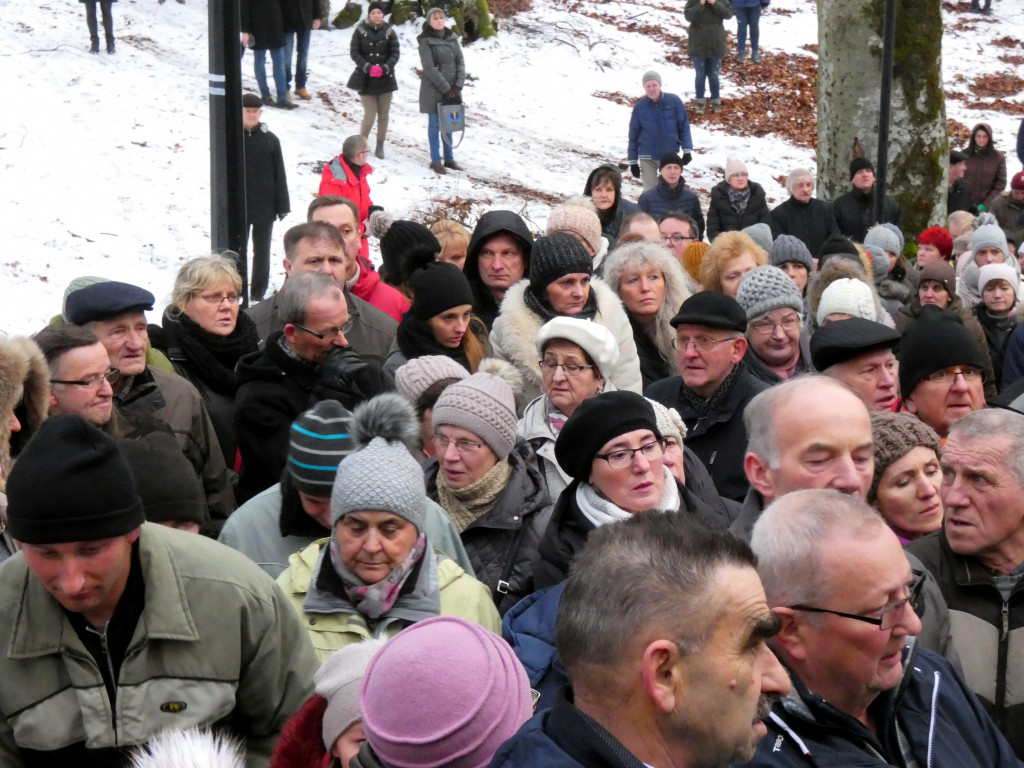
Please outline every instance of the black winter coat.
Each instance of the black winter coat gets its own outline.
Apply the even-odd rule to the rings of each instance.
[[[749,487],[743,467],[747,436],[743,420],[743,413],[747,404],[757,393],[768,389],[769,385],[753,376],[742,361],[732,388],[722,402],[705,417],[700,417],[681,395],[682,376],[675,376],[655,383],[644,392],[645,396],[679,412],[687,428],[685,443],[701,460],[711,474],[720,495],[727,499],[742,501]]]
[[[948,189],[947,204],[947,215],[955,211],[962,210],[977,215],[979,211],[977,206],[974,201],[974,197],[973,192],[968,182],[963,179],[959,179]]]
[[[836,221],[831,204],[825,201],[813,198],[805,203],[792,197],[772,210],[768,222],[771,228],[773,239],[782,234],[790,235],[798,238],[807,246],[812,256],[817,256],[822,244],[831,236],[839,232],[839,227]]]
[[[552,515],[552,507],[543,477],[535,465],[532,450],[525,441],[521,441],[508,457],[512,470],[506,488],[491,511],[473,523],[460,534],[477,579],[489,588],[502,616],[521,599],[532,592],[533,572],[538,546]],[[424,465],[428,497],[440,503],[437,485],[438,462],[435,456]]]
[[[489,288],[483,283],[479,273],[479,253],[486,241],[496,234],[505,233],[513,237],[520,242],[526,255],[524,262],[524,275],[529,275],[529,254],[532,248],[533,236],[521,218],[512,211],[499,210],[486,213],[473,231],[463,268],[463,272],[471,286],[474,296],[474,311],[489,331],[499,312],[499,308]]]
[[[374,25],[365,19],[353,31],[350,44],[350,54],[356,66],[346,85],[361,95],[376,95],[397,91],[397,81],[395,75],[395,67],[400,57],[399,40],[392,26],[383,21],[380,25]],[[369,77],[369,69],[375,65],[382,67],[384,75],[378,78]]]
[[[245,179],[247,218],[249,223],[265,223],[290,212],[290,202],[284,162],[280,142],[264,123],[259,123],[255,129],[242,131],[245,163]]]
[[[757,223],[769,223],[770,215],[763,186],[753,182],[747,182],[751,194],[747,205],[742,213],[737,214],[730,202],[728,194],[729,186],[727,181],[722,181],[712,189],[707,218],[707,237],[709,242],[714,240],[717,235],[723,232],[738,231]]]
[[[879,222],[875,222],[873,212],[875,188],[873,187],[867,194],[854,187],[833,202],[833,212],[840,231],[846,237],[857,243],[863,243],[867,231],[874,223],[890,223],[900,226],[900,205],[889,195],[885,195],[882,217]]]
[[[644,391],[650,385],[657,381],[669,377],[671,373],[669,362],[665,359],[660,350],[641,325],[630,316],[630,322],[640,364],[640,370]]]
[[[321,17],[320,0],[285,0],[282,6],[282,13],[285,32],[290,33],[303,33],[312,29],[313,21]]]
[[[538,547],[538,557],[534,571],[534,589],[538,590],[555,585],[567,578],[570,566],[577,553],[582,550],[590,533],[595,527],[580,509],[576,501],[576,491],[580,484],[580,480],[574,480],[563,491],[555,503],[550,522]],[[684,486],[676,481],[680,499],[679,513],[692,513],[710,524],[725,528],[728,521]]]
[[[687,54],[692,58],[724,58],[727,51],[727,36],[724,26],[724,20],[733,17],[735,11],[728,0],[717,0],[712,4],[702,4],[701,0],[687,0],[684,12],[685,18],[690,24],[688,31]]]
[[[247,33],[253,38],[250,43],[254,50],[272,50],[283,47],[285,43],[284,14],[281,0],[240,0],[239,14],[241,32]]]
[[[697,222],[699,231],[699,239],[703,240],[705,229],[705,220],[701,209],[699,197],[693,192],[686,188],[684,181],[680,180],[675,188],[671,187],[660,177],[658,183],[641,194],[638,200],[639,208],[649,214],[657,220],[663,215],[670,212],[681,212],[690,216]]]

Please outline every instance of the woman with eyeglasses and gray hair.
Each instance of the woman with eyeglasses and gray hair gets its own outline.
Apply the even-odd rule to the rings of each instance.
[[[242,282],[233,260],[227,256],[215,254],[190,260],[179,269],[171,295],[171,303],[164,311],[161,327],[149,325],[149,334],[152,345],[166,354],[176,372],[197,388],[209,413],[227,466],[234,467],[237,442],[234,427],[234,402],[238,384],[235,369],[240,357],[258,350],[259,338],[255,324],[246,314],[239,311]]]
[[[536,467],[531,447],[516,434],[515,388],[521,385],[516,368],[502,361],[485,358],[477,373],[447,387],[437,400],[431,413],[435,454],[424,466],[428,496],[439,503],[453,520],[478,579],[490,589],[499,612],[503,613],[532,591],[532,577],[538,544],[550,520],[551,508],[546,483]]]
[[[696,515],[712,525],[725,527],[725,519],[678,481],[664,464],[665,442],[652,404],[640,395],[625,391],[602,393],[583,402],[563,426],[555,443],[555,453],[561,468],[573,479],[556,501],[549,525],[538,548],[539,558],[534,569],[534,589],[540,589],[554,585],[566,578],[572,561],[585,544],[590,532],[600,526],[626,519],[637,513],[652,510]]]

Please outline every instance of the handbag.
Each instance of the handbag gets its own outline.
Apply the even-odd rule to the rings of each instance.
[[[454,149],[461,145],[465,131],[465,123],[464,106],[460,97],[450,99],[443,99],[438,106],[439,127],[442,140],[450,147]],[[452,134],[459,133],[459,139],[457,144],[453,143]]]

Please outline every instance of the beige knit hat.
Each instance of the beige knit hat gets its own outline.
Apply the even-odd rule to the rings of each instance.
[[[444,355],[426,355],[409,361],[397,369],[395,373],[396,390],[411,403],[415,405],[421,395],[433,384],[444,379],[467,379],[470,374],[464,367],[451,358]]]
[[[435,404],[432,413],[432,426],[449,425],[464,429],[476,435],[488,445],[500,460],[508,456],[517,444],[517,422],[514,385],[522,381],[514,367],[503,361],[486,358],[480,365],[477,373],[448,387],[441,395]]]
[[[602,231],[596,208],[589,197],[577,196],[568,199],[562,204],[554,208],[549,216],[545,235],[549,235],[555,232],[565,232],[576,235],[584,240],[595,254],[601,250]]]
[[[322,733],[325,747],[329,753],[338,738],[352,725],[362,720],[359,704],[359,692],[368,667],[372,659],[385,644],[385,639],[372,639],[345,646],[332,653],[314,675],[315,692],[327,700],[327,705],[322,722]]]
[[[874,447],[874,476],[867,498],[868,503],[874,503],[880,480],[886,469],[914,449],[919,446],[933,449],[937,457],[941,457],[942,449],[941,440],[935,431],[915,416],[906,412],[893,413],[889,412],[874,412],[870,414]]]

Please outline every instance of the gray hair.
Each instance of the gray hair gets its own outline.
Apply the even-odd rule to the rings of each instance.
[[[805,178],[810,178],[814,182],[814,177],[813,172],[805,168],[796,168],[791,170],[787,176],[785,186],[786,191],[792,196],[794,184],[799,181]]]
[[[838,388],[857,396],[855,392],[846,385],[838,380],[819,373],[801,375],[771,387],[761,392],[749,401],[743,413],[744,424],[748,438],[747,453],[752,453],[767,463],[770,468],[777,468],[780,460],[778,437],[774,423],[774,415],[788,408],[792,400],[807,394],[807,390],[823,385]]]
[[[306,311],[309,304],[313,299],[328,293],[335,293],[342,294],[341,289],[331,276],[318,272],[311,272],[305,271],[288,277],[277,296],[278,315],[284,324],[304,324],[306,320]]]
[[[76,349],[100,343],[99,339],[92,331],[85,327],[70,325],[48,325],[32,337],[41,350],[46,361],[49,372],[50,378],[61,378],[61,360],[65,354]]]
[[[1005,461],[1019,486],[1024,487],[1024,415],[1009,409],[984,409],[969,413],[954,423],[950,428],[949,437],[956,435],[972,439],[983,438],[990,444],[993,437],[1007,437],[1010,444]]]
[[[682,303],[691,296],[693,291],[689,278],[685,275],[678,259],[668,250],[659,244],[650,242],[638,242],[628,244],[615,249],[606,258],[603,264],[604,280],[621,299],[620,285],[622,279],[628,272],[639,271],[650,265],[661,272],[665,282],[665,292],[663,302],[652,324],[653,340],[664,358],[668,361],[671,373],[678,374],[678,359],[672,344],[675,337],[675,330],[670,325],[670,320],[677,314]]]
[[[888,526],[879,513],[860,499],[831,489],[811,489],[792,492],[775,501],[764,510],[753,529],[750,545],[757,557],[758,569],[770,607],[817,604],[829,597],[831,589],[827,573],[822,573],[822,552],[826,541],[866,540]]]
[[[557,651],[573,683],[592,682],[605,670],[629,663],[626,653],[639,634],[652,628],[676,643],[684,654],[698,652],[720,618],[708,612],[709,596],[717,570],[723,566],[756,567],[756,561],[748,545],[723,529],[716,529],[690,516],[652,511],[636,514],[629,519],[595,529],[572,566],[558,612],[555,627]]]
[[[344,140],[341,153],[346,162],[351,164],[357,153],[368,148],[368,140],[360,134],[356,134],[348,137]]]

